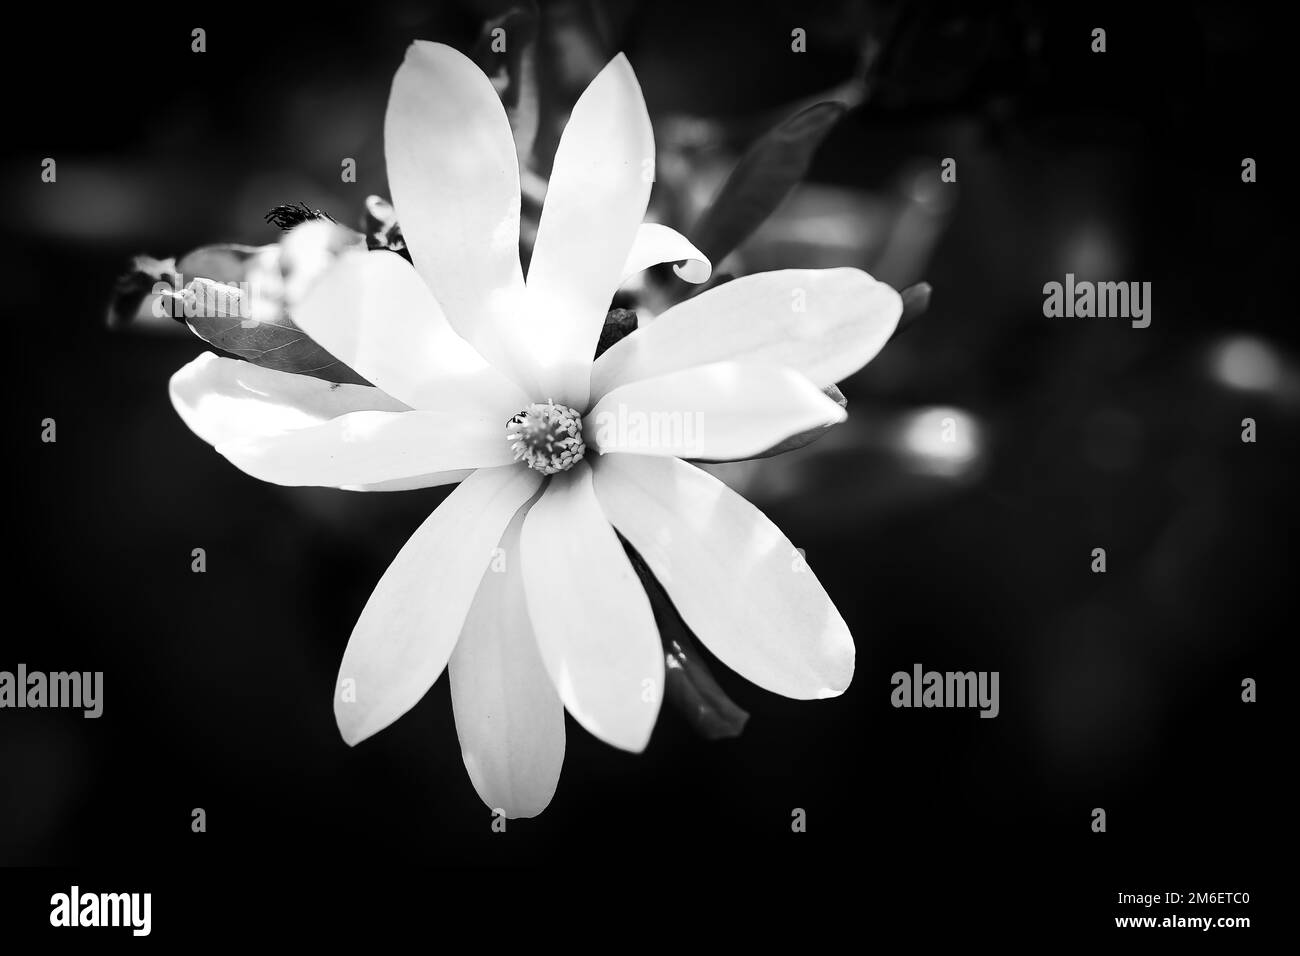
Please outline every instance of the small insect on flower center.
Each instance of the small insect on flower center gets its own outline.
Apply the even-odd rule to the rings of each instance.
[[[586,448],[582,435],[582,421],[580,413],[570,407],[552,402],[531,404],[512,417],[506,426],[506,438],[510,443],[516,459],[545,475],[551,475],[570,469],[584,457]]]

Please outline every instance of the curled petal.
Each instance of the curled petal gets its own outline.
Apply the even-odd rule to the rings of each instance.
[[[682,235],[669,227],[655,223],[643,223],[638,230],[632,247],[624,264],[621,282],[625,282],[636,274],[655,265],[672,262],[674,273],[684,281],[697,284],[706,282],[711,274],[712,268],[708,258]]]

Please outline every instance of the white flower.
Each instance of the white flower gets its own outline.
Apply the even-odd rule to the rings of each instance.
[[[246,473],[277,484],[387,491],[461,482],[401,549],[360,614],[341,664],[334,711],[344,740],[353,745],[387,726],[418,702],[446,667],[465,766],[484,803],[515,818],[539,814],[554,794],[565,747],[563,709],[599,739],[632,752],[644,749],[658,714],[666,665],[648,599],[617,535],[639,551],[691,629],[722,662],[766,690],[802,700],[840,695],[852,678],[855,646],[841,616],[791,543],[764,515],[706,472],[679,459],[722,460],[752,456],[796,433],[845,417],[820,389],[860,369],[890,337],[902,309],[897,292],[856,269],[775,272],[738,278],[674,307],[592,360],[611,297],[625,277],[654,263],[689,260],[679,273],[700,281],[708,263],[682,236],[662,226],[642,225],[653,178],[653,136],[637,80],[622,54],[610,62],[579,99],[560,141],[526,282],[518,259],[520,181],[507,116],[488,78],[449,46],[418,42],[394,77],[384,138],[392,197],[415,266],[390,252],[347,252],[313,289],[292,316],[302,329],[377,387],[338,385],[205,354],[178,372],[170,383],[175,407],[191,428]],[[597,427],[598,421],[645,422],[654,412],[700,423],[695,430]]]

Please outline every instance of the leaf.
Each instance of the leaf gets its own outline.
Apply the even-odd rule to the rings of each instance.
[[[657,580],[636,551],[620,536],[626,552],[642,583],[650,603],[665,652],[665,700],[674,706],[687,720],[695,731],[708,741],[740,737],[750,715],[731,700],[713,678],[694,636]]]
[[[286,232],[279,243],[260,247],[226,244],[203,247],[183,256],[177,267],[187,293],[196,298],[201,293],[212,293],[211,285],[235,287],[239,294],[232,299],[240,307],[237,314],[220,300],[215,308],[190,309],[198,314],[184,316],[187,325],[201,340],[259,366],[346,384],[370,384],[367,380],[326,351],[295,324],[290,316],[293,306],[342,251],[366,248],[363,235],[330,221],[312,220]]]
[[[754,143],[731,172],[713,200],[690,231],[690,239],[717,265],[747,238],[776,208],[805,175],[820,144],[849,110],[844,104],[832,101],[816,104],[775,126]]]
[[[211,304],[199,310],[199,315],[184,315],[185,322],[198,337],[216,347],[261,367],[316,377],[328,381],[349,384],[371,384],[349,367],[340,362],[302,331],[284,313],[273,319],[258,319],[244,316],[239,308],[240,292],[239,287],[216,284],[200,278],[192,281],[185,289],[187,296],[206,297]],[[214,289],[226,290],[213,295]]]

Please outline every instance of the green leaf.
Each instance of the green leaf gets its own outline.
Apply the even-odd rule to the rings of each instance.
[[[810,107],[774,127],[753,144],[730,174],[711,203],[690,232],[690,238],[716,266],[757,228],[804,177],[820,144],[849,110],[843,103],[823,102]]]

